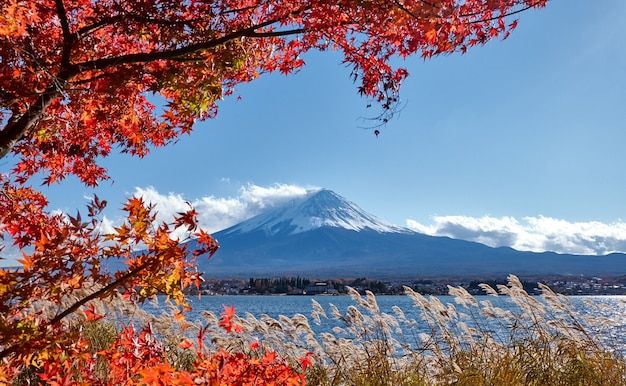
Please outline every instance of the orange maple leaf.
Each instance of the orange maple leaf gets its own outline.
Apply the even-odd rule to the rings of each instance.
[[[92,303],[91,302],[83,312],[84,313],[86,317],[86,321],[96,321],[102,319],[106,315],[103,315],[97,314]]]
[[[432,29],[428,29],[430,30],[426,31],[425,36],[428,42],[432,44],[434,44],[437,40],[437,32],[434,28]]]
[[[234,307],[234,305],[229,306],[223,305],[224,309],[223,313],[222,311],[222,316],[229,319],[233,317],[236,313],[236,311]]]

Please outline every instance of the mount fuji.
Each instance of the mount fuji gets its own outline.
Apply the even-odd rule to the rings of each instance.
[[[493,248],[482,244],[443,237],[428,236],[387,222],[361,209],[355,204],[327,189],[320,189],[226,229],[213,234],[220,244],[220,249],[210,260],[200,259],[197,267],[208,277],[231,278],[298,276],[325,278],[349,277],[392,278],[400,279],[437,276],[490,277],[510,274],[525,275],[620,275],[626,273],[626,255],[618,254],[595,256],[524,252],[505,247]]]
[[[279,208],[259,215],[225,230],[219,233],[225,235],[234,235],[262,231],[268,236],[284,236],[307,232],[323,227],[340,228],[353,231],[372,230],[382,233],[407,232],[408,229],[396,226],[366,212],[353,203],[327,189],[313,190],[299,199],[291,201]]]

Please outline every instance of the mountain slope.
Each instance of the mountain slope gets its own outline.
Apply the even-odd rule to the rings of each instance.
[[[565,275],[617,275],[626,273],[626,255],[587,256],[524,252],[506,248],[492,248],[478,243],[424,235],[389,223],[362,210],[358,206],[329,190],[322,189],[311,193],[304,197],[214,234],[221,247],[212,259],[199,261],[199,268],[208,277],[273,277],[295,275],[324,278],[337,277],[408,278],[431,276],[475,276],[482,277],[507,274],[530,275],[558,274]]]
[[[364,211],[353,203],[327,189],[313,190],[307,195],[297,200],[292,201],[280,208],[259,215],[225,230],[219,233],[231,235],[262,231],[269,235],[275,236],[301,233],[322,227],[333,227],[357,231],[368,229],[380,232],[405,232],[409,230],[389,223]]]

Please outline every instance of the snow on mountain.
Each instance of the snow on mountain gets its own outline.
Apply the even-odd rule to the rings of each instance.
[[[325,189],[311,190],[306,196],[291,201],[282,207],[272,209],[223,231],[224,234],[239,234],[263,231],[267,236],[296,234],[324,227],[332,227],[358,231],[367,229],[382,233],[413,233],[409,229],[397,226],[373,215],[365,211],[353,203],[330,190]]]

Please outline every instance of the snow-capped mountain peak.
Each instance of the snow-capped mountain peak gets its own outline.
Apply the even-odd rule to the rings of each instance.
[[[389,232],[400,233],[411,232],[407,229],[397,226],[364,211],[355,204],[327,189],[310,190],[307,195],[291,201],[283,206],[263,213],[223,231],[229,234],[262,231],[267,235],[288,234],[294,234],[304,232],[322,227],[334,227],[357,231],[368,229],[382,233]]]
[[[510,248],[493,248],[477,243],[443,237],[430,236],[393,225],[364,211],[354,204],[329,190],[316,190],[232,227],[213,234],[222,247],[210,260],[202,259],[198,267],[207,277],[234,278],[294,276],[324,278],[357,277],[380,278],[407,278],[444,276],[473,277],[503,277],[511,273],[527,275],[556,274],[601,276],[617,272],[626,272],[626,255],[614,254],[601,257],[562,255],[551,253],[520,252]]]

